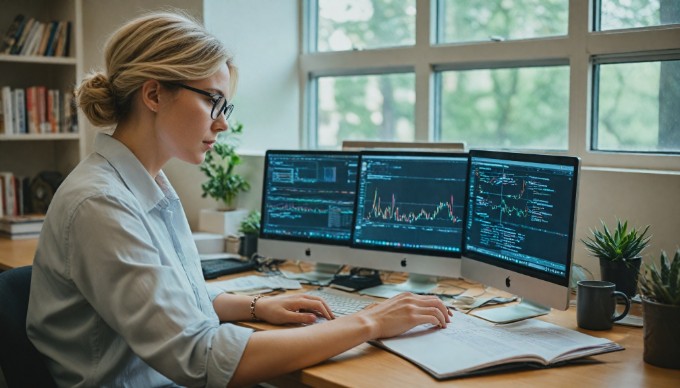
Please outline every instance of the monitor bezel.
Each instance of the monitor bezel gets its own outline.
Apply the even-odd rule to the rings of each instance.
[[[469,204],[469,196],[466,200],[466,223],[464,227],[464,240],[462,246],[462,259],[470,259],[519,274],[551,283],[563,287],[568,287],[571,273],[575,243],[575,236],[576,214],[578,206],[578,193],[580,166],[580,159],[575,156],[522,153],[506,151],[470,150],[468,166],[468,185],[470,185],[474,158],[485,158],[523,162],[551,164],[572,167],[574,183],[572,188],[571,199],[573,206],[569,221],[569,243],[567,247],[567,252],[564,277],[533,269],[529,267],[521,266],[492,257],[488,255],[467,249],[468,243],[467,237],[469,228],[468,227],[467,218],[472,216]]]
[[[357,168],[359,161],[359,152],[353,151],[325,150],[267,150],[265,154],[261,201],[261,216],[260,221],[261,225],[258,238],[264,240],[274,240],[286,242],[290,242],[336,246],[349,247],[351,242],[351,232],[353,228],[353,223],[350,229],[350,236],[347,241],[332,239],[334,240],[299,236],[274,234],[266,232],[264,226],[267,202],[267,195],[266,188],[269,169],[270,155],[323,155],[356,156],[357,164]],[[356,191],[354,197],[355,201],[354,208],[356,207]],[[355,182],[358,177],[358,169],[355,178]]]
[[[359,152],[359,162],[357,172],[355,205],[352,224],[352,231],[350,239],[350,247],[357,249],[362,249],[372,251],[377,251],[434,257],[443,257],[447,258],[460,259],[463,253],[463,244],[465,239],[464,230],[467,210],[463,214],[463,229],[461,233],[461,243],[460,250],[456,252],[428,249],[370,245],[372,244],[356,243],[355,236],[359,206],[359,192],[361,173],[362,158],[365,156],[389,156],[393,155],[398,157],[405,156],[430,156],[434,158],[443,158],[452,157],[460,159],[469,165],[469,158],[467,152],[418,151],[394,150],[364,150]],[[463,192],[463,199],[466,210],[467,202],[467,189]],[[467,188],[467,169],[464,186]]]

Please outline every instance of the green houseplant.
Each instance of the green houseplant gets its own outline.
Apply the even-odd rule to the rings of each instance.
[[[662,251],[659,261],[659,268],[654,264],[646,265],[645,274],[640,280],[644,320],[644,350],[643,355],[644,361],[653,365],[666,368],[680,369],[680,248],[675,253],[672,263],[668,258],[666,252]]]
[[[590,254],[595,257],[599,258],[602,279],[616,284],[616,289],[626,294],[629,298],[635,296],[637,292],[637,285],[641,262],[641,253],[649,244],[651,236],[647,235],[650,225],[643,228],[628,227],[628,221],[617,220],[616,228],[612,230],[601,220],[602,230],[590,230],[591,235],[581,240]]]
[[[238,145],[238,140],[243,130],[243,125],[240,123],[236,123],[231,126],[229,131],[221,133],[212,150],[207,153],[204,162],[200,165],[200,169],[206,176],[208,180],[201,184],[203,198],[209,196],[220,203],[220,210],[231,210],[235,209],[235,200],[238,194],[250,190],[250,185],[246,179],[234,172],[235,167],[241,164],[241,159],[235,150]]]
[[[261,212],[253,210],[242,221],[239,228],[239,232],[242,233],[240,244],[239,255],[250,258],[257,250],[257,241],[259,233]]]

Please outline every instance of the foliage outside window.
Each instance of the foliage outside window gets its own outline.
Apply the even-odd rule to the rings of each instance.
[[[605,64],[595,66],[595,112],[593,126],[593,149],[608,151],[665,152],[680,152],[680,61],[659,61]]]
[[[317,51],[337,51],[370,49],[411,45],[415,44],[415,19],[416,11],[415,0],[318,0]]]
[[[597,30],[607,30],[624,29],[645,27],[679,23],[677,16],[680,12],[680,1],[674,0],[602,0],[595,2],[597,10],[595,10]]]
[[[438,43],[445,43],[522,39],[566,35],[568,23],[568,0],[438,0]]]
[[[307,143],[310,147],[336,148],[346,139],[417,141],[465,141],[470,148],[501,148],[567,152],[581,157],[587,165],[677,169],[677,158],[680,153],[680,106],[680,71],[677,64],[680,59],[680,0],[453,0],[407,1],[385,0],[310,0],[313,36],[308,36],[312,46],[301,57],[301,66],[311,87]],[[409,72],[410,84],[399,94],[408,98],[399,99],[369,78],[390,78],[394,68]],[[617,158],[612,152],[629,152],[629,158]],[[396,117],[395,121],[381,121],[377,117]],[[400,103],[380,105],[391,98]],[[673,154],[672,158],[644,154]]]
[[[567,66],[451,71],[441,72],[438,88],[441,94],[440,119],[441,141],[464,141],[472,147],[567,150],[569,87],[569,70]]]
[[[342,139],[363,140],[389,140],[410,141],[414,140],[414,77],[412,73],[378,75],[323,77],[317,78],[317,85],[319,98],[317,115],[318,121],[317,146],[321,148],[338,148]]]

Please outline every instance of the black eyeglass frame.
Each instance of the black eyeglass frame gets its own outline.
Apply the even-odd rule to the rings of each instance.
[[[205,96],[210,97],[213,102],[213,106],[211,110],[211,119],[216,120],[219,116],[219,114],[224,114],[226,120],[229,118],[234,109],[234,105],[228,102],[225,96],[218,93],[211,93],[207,91],[195,88],[178,82],[175,82],[171,84],[175,85],[185,89]],[[218,106],[223,99],[224,101],[221,107],[217,109]]]

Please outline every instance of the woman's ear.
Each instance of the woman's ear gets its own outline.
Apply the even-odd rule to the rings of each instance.
[[[159,81],[155,80],[148,80],[143,83],[141,90],[141,98],[144,105],[150,110],[157,113],[160,102],[160,91],[161,85]]]

